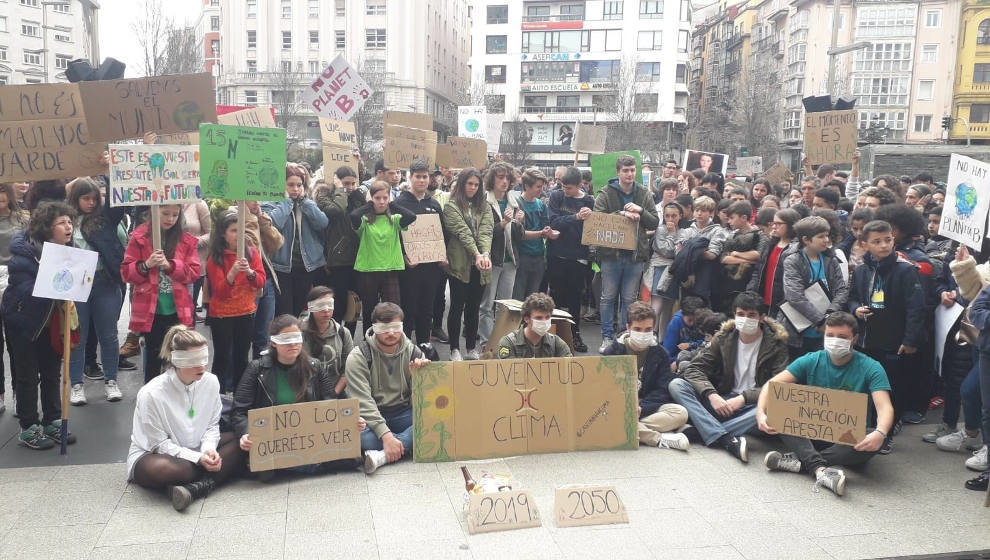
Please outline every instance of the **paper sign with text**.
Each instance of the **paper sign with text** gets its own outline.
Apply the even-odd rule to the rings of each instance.
[[[431,170],[435,166],[437,150],[437,145],[435,141],[413,139],[386,135],[384,141],[384,158],[386,167],[393,169],[408,169],[412,160],[418,158],[426,160],[427,164]]]
[[[154,144],[150,145],[136,144],[110,144],[109,149],[110,158],[109,185],[110,206],[125,206],[183,204],[198,201],[201,197],[199,151],[199,146]]]
[[[105,145],[92,139],[86,120],[78,84],[67,83],[0,87],[0,183],[30,181],[93,175],[104,172],[100,161]]]
[[[217,123],[213,76],[208,73],[192,74],[103,81],[83,82],[79,84],[86,111],[86,116],[93,139],[110,142],[143,137],[147,131],[162,134],[196,131],[201,123]]]
[[[746,175],[750,176],[763,172],[762,158],[761,156],[752,156],[748,157],[740,157],[736,158],[736,171],[737,175]]]
[[[359,176],[358,172],[359,168],[357,159],[353,152],[352,147],[348,146],[324,143],[322,145],[324,169],[328,174],[333,174],[339,167],[349,167],[354,173],[355,177]]]
[[[959,242],[979,251],[986,233],[986,220],[990,203],[990,164],[957,154],[951,154],[947,179],[946,193],[939,234]]]
[[[571,144],[571,150],[575,152],[593,154],[601,154],[605,153],[605,149],[607,137],[607,126],[597,126],[578,122],[576,126],[574,140]]]
[[[34,297],[81,302],[87,302],[92,288],[99,256],[97,252],[46,242],[43,246],[39,267],[32,293]]]
[[[411,264],[415,264],[435,262],[446,260],[446,249],[440,216],[436,214],[419,214],[417,218],[406,230],[401,232],[403,246],[407,258]]]
[[[200,172],[203,198],[224,198],[236,200],[252,200],[265,201],[282,200],[285,196],[286,134],[284,129],[274,128],[238,127],[223,125],[203,124],[200,128]]]
[[[583,245],[595,246],[629,250],[635,250],[637,245],[638,222],[634,222],[619,214],[593,212],[584,222],[581,243]]]
[[[527,490],[512,490],[503,492],[471,494],[469,504],[467,518],[468,529],[471,534],[511,530],[541,526],[542,522],[536,503],[531,493]]]
[[[556,525],[560,527],[569,527],[593,525],[603,525],[629,522],[627,511],[614,486],[570,486],[555,489],[554,517]]]
[[[252,445],[250,453],[250,470],[254,472],[285,468],[360,457],[359,403],[356,398],[316,401],[248,410],[248,430]]]
[[[827,112],[805,113],[804,150],[811,165],[852,163],[857,146],[857,110],[844,110]]]
[[[836,390],[800,384],[774,382],[768,382],[767,423],[782,435],[787,435],[815,440],[820,440],[845,445],[854,446],[865,438],[867,415],[867,395],[863,393]]]
[[[468,138],[486,140],[487,134],[487,111],[485,106],[460,106],[458,109],[458,136]]]
[[[500,151],[503,119],[498,115],[493,115],[488,115],[487,122],[487,127],[486,136],[487,148],[489,153],[496,154]]]
[[[320,116],[341,121],[349,121],[361,108],[374,92],[356,70],[344,59],[343,55],[338,55],[312,82],[308,87],[303,88],[302,95],[305,107]]]
[[[333,144],[341,146],[353,146],[357,145],[356,130],[354,123],[329,119],[320,117],[319,122],[322,142],[326,144]]]
[[[426,130],[433,130],[433,119],[432,115],[412,112],[390,111],[384,111],[383,124],[386,126],[395,125]]]
[[[222,114],[217,116],[217,123],[224,125],[252,127],[272,128],[276,127],[276,123],[271,110],[265,107],[256,107]]]
[[[487,147],[484,140],[470,138],[448,137],[447,141],[437,145],[436,162],[438,166],[459,169],[471,167],[481,171],[488,167]]]
[[[638,445],[637,426],[636,365],[634,356],[605,356],[601,357],[512,359],[458,362],[433,362],[413,372],[414,457],[417,462],[430,462],[503,457],[525,454],[606,449],[635,449]]]

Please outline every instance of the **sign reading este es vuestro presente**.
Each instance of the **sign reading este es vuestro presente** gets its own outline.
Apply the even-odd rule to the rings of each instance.
[[[200,128],[200,173],[203,198],[225,198],[237,200],[254,200],[263,201],[280,200],[285,197],[286,130],[277,128],[237,127],[224,125],[202,124]]]
[[[150,145],[132,144],[113,144],[109,146],[110,166],[109,176],[110,182],[109,196],[111,206],[127,206],[193,203],[201,198],[199,152],[199,146],[154,144]]]
[[[252,442],[250,454],[250,468],[252,472],[286,468],[351,458],[360,457],[359,405],[358,399],[347,399],[316,401],[248,410],[249,436]]]
[[[433,362],[413,372],[414,457],[417,462],[428,462],[503,457],[524,454],[606,449],[634,449],[638,446],[636,404],[636,368],[633,356],[605,356],[578,358],[514,359],[460,362]]]
[[[867,395],[863,393],[843,391],[793,383],[782,383],[772,381],[768,383],[767,423],[781,434],[853,446],[864,439],[866,434],[867,406]]]
[[[401,232],[403,246],[409,263],[413,265],[423,263],[436,262],[446,260],[446,248],[439,214],[420,214],[414,222],[405,230]]]
[[[601,212],[592,212],[584,222],[581,243],[584,245],[605,247],[628,250],[635,250],[637,242],[638,222],[633,222],[621,215]]]
[[[804,150],[811,165],[845,163],[852,163],[857,147],[857,110],[843,110],[809,113],[805,114]]]

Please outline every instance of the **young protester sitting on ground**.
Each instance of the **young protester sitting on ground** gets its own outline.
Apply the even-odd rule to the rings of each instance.
[[[183,325],[175,325],[165,334],[160,356],[169,366],[165,372],[151,380],[141,388],[136,397],[130,448],[127,459],[128,479],[143,487],[151,489],[166,489],[176,510],[182,511],[196,499],[206,497],[214,488],[239,470],[244,460],[233,432],[220,432],[221,405],[219,378],[205,370],[210,358],[208,342],[200,333]]]
[[[324,286],[314,286],[308,296],[307,311],[304,315],[303,330],[304,348],[310,356],[319,361],[324,374],[328,376],[333,388],[334,398],[345,398],[346,378],[344,374],[344,364],[354,345],[352,336],[348,328],[333,319],[335,307],[335,295],[332,289]]]
[[[648,303],[638,301],[631,304],[627,312],[627,330],[616,339],[602,355],[632,355],[636,357],[639,385],[639,414],[638,431],[640,443],[654,447],[687,450],[690,444],[686,435],[677,432],[687,422],[688,414],[684,407],[674,403],[667,387],[674,377],[669,368],[670,359],[663,347],[659,345],[653,330],[657,315]]]
[[[498,359],[571,357],[572,354],[567,344],[559,336],[549,333],[552,314],[555,307],[554,300],[546,294],[538,292],[528,295],[524,302],[521,311],[523,323],[520,328],[503,336],[499,343],[499,347],[496,354]]]
[[[824,325],[824,349],[803,355],[770,380],[782,383],[792,383],[838,390],[869,394],[876,410],[876,428],[867,431],[867,436],[854,447],[796,436],[780,434],[780,438],[790,452],[785,454],[775,450],[765,454],[764,463],[767,469],[799,473],[803,470],[816,478],[816,488],[822,485],[841,497],[845,487],[845,475],[840,466],[857,466],[867,462],[879,451],[893,424],[894,414],[890,398],[890,384],[880,363],[866,355],[852,349],[858,330],[858,323],[852,315],[844,312],[836,312],[827,316]],[[764,385],[757,403],[757,418],[759,429],[771,435],[779,433],[767,424],[768,385]]]
[[[253,409],[338,398],[333,382],[318,360],[310,357],[303,347],[303,335],[300,321],[291,315],[283,314],[273,319],[269,331],[270,348],[268,353],[250,363],[243,375],[235,393],[231,420],[234,432],[239,439],[239,448],[248,453],[254,444],[249,435],[248,412]],[[351,468],[355,465],[354,460],[343,460],[292,467],[283,470],[309,474],[314,474],[334,469]],[[275,471],[262,471],[257,477],[262,480],[270,480]],[[359,419],[359,428],[363,429],[363,421]]]
[[[782,326],[766,316],[762,298],[754,292],[741,292],[733,301],[734,319],[726,322],[707,348],[697,356],[668,387],[674,401],[688,409],[691,423],[706,446],[719,446],[744,462],[748,462],[747,444],[743,435],[756,427],[755,406],[760,389],[767,380],[784,369],[787,363],[787,334]]]
[[[411,456],[413,449],[413,429],[411,395],[411,371],[429,363],[420,350],[404,335],[402,321],[404,317],[402,309],[396,304],[384,302],[375,306],[371,315],[372,325],[365,334],[365,340],[357,344],[347,358],[345,368],[348,394],[359,400],[361,415],[368,423],[361,433],[361,447],[364,454],[364,470],[369,475],[384,464],[396,462],[404,456]]]
[[[704,343],[705,338],[697,326],[696,321],[697,313],[705,309],[703,299],[693,296],[685,296],[680,302],[681,308],[673,316],[667,327],[662,341],[663,347],[668,355],[671,364],[679,351],[696,349]]]

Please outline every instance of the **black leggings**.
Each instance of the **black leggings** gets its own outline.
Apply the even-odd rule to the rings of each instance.
[[[47,325],[36,340],[32,340],[17,333],[8,333],[8,346],[10,353],[12,371],[16,379],[14,383],[16,402],[16,412],[21,429],[26,429],[36,424],[46,426],[61,417],[60,382],[60,358],[53,350]],[[41,417],[38,410],[39,393],[40,391]],[[57,309],[53,313],[60,313]]]
[[[356,294],[358,293],[356,282],[356,273],[351,266],[340,266],[328,267],[327,280],[327,286],[331,288],[334,292],[335,305],[334,318],[341,322],[348,310],[349,295],[348,292],[352,291]],[[355,317],[353,321],[346,323],[347,328],[354,334],[356,329],[357,317]]]
[[[168,315],[163,315],[155,314],[151,330],[143,335],[145,339],[145,366],[144,377],[146,383],[161,373],[162,365],[162,359],[160,355],[164,338],[169,328],[180,323],[176,314]]]
[[[133,473],[133,481],[144,488],[153,489],[163,489],[169,486],[191,483],[207,475],[212,476],[218,484],[237,472],[244,463],[244,453],[239,447],[239,442],[232,432],[222,432],[217,451],[221,458],[221,467],[219,471],[211,473],[198,464],[172,456],[156,453],[147,453],[136,462]]]
[[[220,393],[235,391],[247,366],[252,340],[248,333],[254,333],[254,313],[246,315],[231,317],[209,317],[209,324],[213,340],[214,354],[212,371],[218,378],[220,382]]]
[[[298,317],[301,312],[306,305],[309,291],[312,287],[313,273],[301,268],[293,267],[291,273],[276,272],[279,286],[279,291],[276,302],[276,315],[289,314]]]
[[[400,280],[401,299],[404,303],[403,310],[405,314],[404,323],[405,334],[411,339],[414,330],[417,343],[426,343],[430,341],[435,299],[437,291],[436,286],[442,283],[444,276],[437,263],[423,263],[413,267],[408,268],[401,273]]]
[[[576,260],[552,257],[549,261],[546,275],[549,279],[550,288],[557,307],[564,309],[571,314],[574,322],[572,329],[579,332],[582,296],[589,267]]]
[[[480,306],[483,290],[480,271],[472,265],[469,283],[464,283],[453,277],[449,277],[451,296],[450,310],[448,314],[448,328],[449,344],[452,351],[460,348],[461,321],[464,317],[465,345],[468,351],[475,349],[477,340]]]
[[[398,281],[398,273],[394,271],[375,271],[373,272],[361,272],[358,278],[359,296],[362,308],[362,327],[365,331],[373,325],[371,319],[374,308],[380,301],[394,303],[401,306],[401,296]]]

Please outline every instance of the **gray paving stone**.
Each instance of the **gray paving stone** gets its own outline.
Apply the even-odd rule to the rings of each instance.
[[[202,500],[194,502],[185,512],[177,512],[169,505],[128,508],[116,508],[101,536],[97,545],[101,547],[136,544],[143,544],[182,541],[189,541],[194,534],[202,505]]]
[[[360,495],[350,496],[337,496],[327,492],[319,492],[307,495],[289,494],[288,501],[286,531],[289,535],[298,534],[323,533],[336,531],[361,530],[372,527],[373,523],[370,505],[367,496]]]
[[[643,535],[627,525],[610,525],[608,526],[593,526],[581,528],[562,528],[553,533],[554,540],[564,556],[569,559],[580,559],[597,560],[614,554],[616,558],[656,558],[654,549],[664,545],[656,533],[652,533],[654,547],[648,546],[649,535]]]
[[[718,545],[727,544],[725,537],[718,533],[712,525],[698,514],[693,508],[679,508],[675,509],[643,510],[633,511],[629,515],[631,527],[638,532],[644,534],[657,534],[662,528],[663,546],[670,549],[689,548],[696,548],[702,545]]]
[[[133,483],[128,483],[122,492],[121,498],[117,508],[165,507],[166,506],[171,507],[171,503],[165,492],[146,489],[139,486]]]
[[[39,531],[36,523],[22,525],[9,531],[0,542],[0,559],[43,558],[47,560],[74,559],[87,556],[93,548],[104,527],[100,525],[77,525],[58,528],[57,532],[45,533]]]
[[[189,541],[170,542],[100,547],[94,548],[88,556],[88,560],[119,560],[124,559],[157,560],[173,560],[179,558],[185,558],[189,545]]]
[[[286,518],[284,513],[266,513],[255,515],[244,515],[233,517],[200,519],[188,550],[187,558],[191,560],[205,558],[270,559],[283,558]]]
[[[5,513],[18,513],[29,510],[38,500],[40,496],[48,488],[48,483],[44,481],[36,481],[11,482],[4,484],[0,484],[0,495],[3,501],[2,508]]]
[[[744,558],[734,547],[726,545],[721,546],[705,547],[685,549],[665,549],[662,544],[655,549],[657,560],[744,560]],[[658,538],[658,541],[663,541]]]
[[[406,541],[421,541],[456,540],[462,537],[463,532],[458,518],[449,504],[445,506],[397,507],[374,508],[373,512],[376,535],[379,546],[388,541],[399,539]]]
[[[42,493],[39,497],[23,515],[46,520],[46,524],[50,526],[61,526],[83,524],[94,524],[102,526],[107,523],[121,498],[121,491],[97,491],[64,493],[60,491],[49,489]]]
[[[925,541],[924,537],[906,538],[884,533],[872,533],[868,534],[828,537],[813,539],[818,545],[829,552],[831,556],[837,560],[857,560],[865,558],[872,558],[896,556],[910,556],[936,553]]]
[[[0,487],[8,483],[29,482],[50,481],[57,473],[61,467],[28,467],[26,468],[12,468],[0,469]]]
[[[401,507],[413,507],[429,505],[446,506],[450,504],[445,487],[438,472],[434,471],[430,472],[421,472],[399,473],[384,477],[369,476],[368,485],[368,493],[372,506],[378,508]]]
[[[486,533],[471,535],[467,537],[471,553],[476,560],[504,560],[509,557],[518,560],[536,560],[565,558],[564,554],[560,549],[550,532],[544,527],[536,527],[512,531]]]
[[[364,529],[355,531],[338,531],[319,533],[293,534],[287,534],[285,539],[284,558],[289,559],[312,560],[337,560],[343,558],[350,560],[379,560],[380,556],[378,549],[374,530],[369,527]]]
[[[127,484],[127,469],[125,463],[113,463],[115,464],[77,465],[61,467],[50,481],[49,488],[62,493],[81,492],[88,492],[96,490],[110,490],[119,491],[125,488]]]
[[[285,513],[287,508],[288,483],[266,484],[251,480],[240,480],[226,485],[222,486],[210,494],[204,501],[200,516],[204,518],[221,517],[229,517],[270,513]]]
[[[350,471],[311,476],[299,476],[288,481],[289,489],[289,494],[309,493],[327,491],[339,496],[361,494],[368,494],[368,476],[358,471]]]
[[[470,548],[463,537],[458,539],[431,541],[407,541],[393,539],[380,545],[378,549],[380,558],[392,560],[417,560],[429,558],[440,558],[454,560],[469,560],[473,558]]]
[[[831,560],[832,556],[814,541],[800,535],[778,530],[770,530],[764,532],[742,533],[731,536],[728,543],[738,551],[746,558],[756,560],[791,560],[799,558],[803,560]]]

